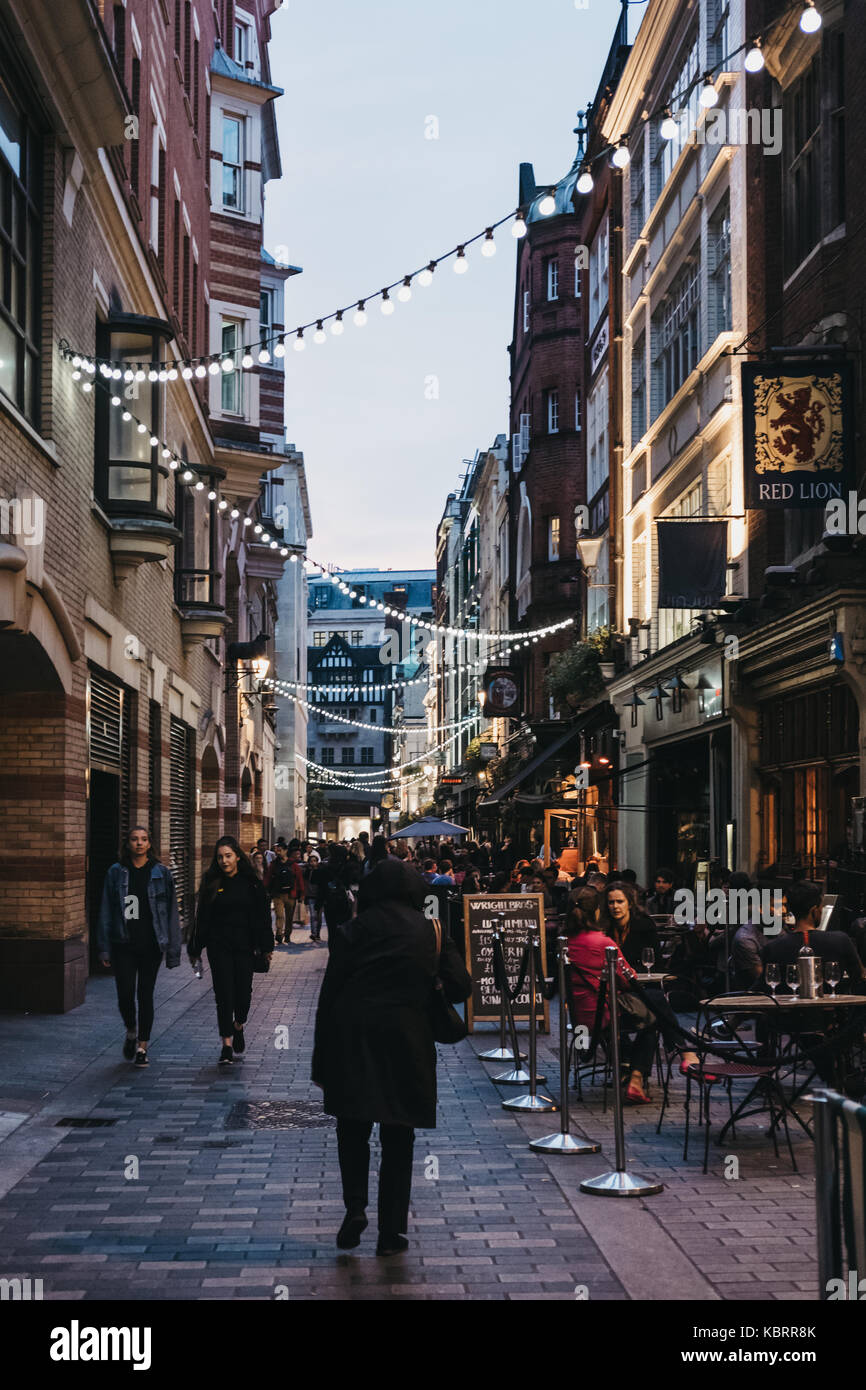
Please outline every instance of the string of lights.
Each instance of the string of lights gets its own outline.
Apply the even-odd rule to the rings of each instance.
[[[303,706],[308,710],[327,719],[352,727],[363,729],[368,732],[374,727],[378,732],[391,733],[403,733],[407,731],[406,726],[393,726],[382,724],[373,725],[341,715],[328,708],[312,703],[301,697],[279,688],[283,683],[278,679],[267,677],[265,683],[285,698]],[[426,733],[433,734],[466,727],[475,717],[468,719],[457,720],[426,729]],[[372,686],[367,689],[376,688]]]
[[[409,760],[394,765],[390,770],[391,777],[399,777],[402,768],[416,767],[419,761],[429,759],[433,754],[443,751],[473,725],[481,721],[481,713],[468,717],[465,723],[457,732],[441,743],[427,748]],[[346,768],[340,768],[341,773],[353,776],[359,784],[371,779],[381,778],[385,775],[380,769],[368,773],[358,772],[351,772]],[[295,753],[295,758],[309,766],[325,772],[333,772],[333,768],[307,759],[301,753]],[[365,726],[371,729],[374,726]]]
[[[380,691],[401,690],[405,687],[423,685],[428,687],[432,682],[441,680],[452,674],[452,670],[441,670],[427,675],[388,682],[373,681],[368,684],[355,684],[337,683],[327,684],[292,681],[280,678],[280,684],[294,690],[304,690],[314,695],[338,693],[347,697],[374,689]],[[483,670],[483,664],[470,662],[462,665],[459,669],[469,673],[472,679]]]

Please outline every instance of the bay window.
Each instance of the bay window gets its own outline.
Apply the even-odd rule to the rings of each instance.
[[[242,118],[224,114],[222,147],[223,163],[223,191],[222,202],[225,209],[240,212],[244,212],[243,185],[244,138],[244,122]]]
[[[39,366],[39,290],[41,270],[40,219],[42,173],[40,141],[23,108],[0,77],[0,390],[32,423],[38,420]]]
[[[145,316],[127,315],[97,326],[97,354],[112,361],[123,375],[106,391],[96,393],[96,448],[95,491],[97,499],[109,516],[154,515],[168,516],[168,462],[162,458],[160,445],[151,444],[151,439],[164,437],[164,397],[162,383],[147,380],[152,368],[162,360],[165,343],[173,336],[169,324]],[[110,397],[119,397],[120,405],[112,406]]]

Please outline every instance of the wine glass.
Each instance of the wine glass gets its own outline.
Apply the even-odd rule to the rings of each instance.
[[[767,963],[765,970],[765,979],[768,986],[772,993],[772,997],[775,998],[775,992],[781,982],[781,977],[780,968],[778,963]]]
[[[786,966],[786,983],[796,998],[797,997],[800,984],[799,966],[795,963],[791,963]]]
[[[841,967],[839,962],[835,960],[827,960],[824,964],[824,977],[826,982],[830,987],[832,996],[835,996],[837,986],[841,980]]]
[[[650,974],[654,965],[655,957],[654,947],[647,946],[642,949],[641,958],[643,964],[645,968],[645,973]]]

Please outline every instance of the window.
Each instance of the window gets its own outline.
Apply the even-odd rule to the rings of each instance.
[[[343,747],[341,751],[341,760],[343,765],[347,765],[354,764],[355,760],[355,751],[354,747]]]
[[[656,127],[653,169],[652,200],[656,201],[669,177],[685,143],[697,124],[699,109],[699,53],[698,36],[696,32],[684,48],[677,77],[673,84],[668,101],[669,106],[678,126],[677,136],[671,140],[663,140]]]
[[[125,59],[126,51],[126,12],[123,4],[115,4],[113,8],[114,26],[113,44],[117,66],[125,83],[126,65]]]
[[[585,249],[581,247],[576,250],[575,259],[574,294],[577,299],[582,298],[583,276],[585,265],[584,258]]]
[[[166,186],[166,173],[164,139],[155,121],[152,126],[151,151],[150,204],[151,208],[150,227],[150,243],[162,264],[164,255]]]
[[[198,259],[194,256],[193,260],[192,283],[191,339],[190,345],[194,356],[198,345],[199,299],[199,268]]]
[[[499,541],[498,550],[500,570],[500,585],[504,585],[507,581],[509,576],[509,548],[508,523],[506,518],[501,524],[499,530]]]
[[[189,343],[190,337],[190,292],[191,288],[190,267],[191,246],[189,234],[185,233],[183,239],[183,258],[182,313],[182,324],[183,334]]]
[[[200,139],[200,95],[201,89],[200,66],[200,42],[197,37],[194,42],[193,79],[194,84],[193,105],[193,111],[194,129],[196,137]]]
[[[223,115],[223,207],[235,211],[243,211],[243,119],[232,116]]]
[[[369,723],[374,724],[378,722],[377,715],[377,710],[373,707],[369,712]]]
[[[700,266],[696,247],[671,285],[652,321],[653,343],[653,420],[657,417],[677,392],[696,365],[699,358],[699,300]]]
[[[338,631],[330,631],[329,638],[336,637],[348,642],[348,630],[340,630]],[[341,660],[341,664],[345,664],[345,662]]]
[[[547,430],[549,434],[554,434],[559,432],[559,392],[555,389],[551,389],[544,392],[545,404],[545,410],[547,422]]]
[[[646,538],[642,536],[632,542],[631,553],[632,577],[632,599],[631,616],[642,622],[648,617],[646,609]]]
[[[662,647],[686,635],[691,631],[693,622],[699,610],[658,608],[658,646]],[[701,515],[702,483],[698,482],[665,512],[671,518]]]
[[[184,58],[183,62],[184,84],[184,89],[188,97],[191,95],[192,81],[192,65],[191,0],[185,0],[184,19]]]
[[[371,747],[361,747],[361,765],[373,765],[374,759],[374,749]]]
[[[265,289],[260,292],[260,346],[268,346],[273,330],[273,290]]]
[[[333,766],[335,759],[335,751],[333,747],[323,747],[321,751],[321,764],[324,766]]]
[[[732,326],[731,281],[731,229],[729,196],[727,193],[710,219],[708,240],[710,301],[709,308],[710,336],[711,341],[720,333],[730,330]]]
[[[323,631],[317,631],[313,633],[313,646],[316,648],[323,648],[327,643],[327,633]]]
[[[141,91],[141,60],[135,53],[132,60],[131,79],[131,102],[132,110],[136,117],[140,117]],[[130,149],[130,180],[135,197],[139,199],[140,138],[128,141]]]
[[[223,321],[221,337],[221,349],[223,354],[231,357],[234,363],[234,369],[230,371],[223,371],[221,378],[221,412],[229,414],[242,414],[242,377],[240,369],[241,325],[235,322]]]
[[[316,762],[316,751],[315,747],[308,746],[307,751],[307,758],[308,762]]]
[[[42,175],[40,142],[23,109],[0,78],[0,390],[30,421],[38,421],[40,304],[39,289],[41,274],[40,219]]]
[[[530,326],[530,294],[529,290],[524,290],[523,295],[523,329],[524,333],[528,333]]]
[[[550,257],[545,260],[545,270],[546,292],[548,301],[556,301],[559,297],[559,262],[558,257]]]
[[[608,219],[606,215],[597,232],[590,251],[589,275],[590,279],[590,328],[594,327],[608,302],[608,280],[609,266],[608,243]]]
[[[606,536],[599,550],[596,567],[587,590],[587,614],[586,619],[588,632],[608,624],[609,598],[610,590],[606,587],[609,582],[609,541]]]
[[[547,526],[548,546],[548,561],[558,561],[560,558],[560,520],[559,516],[552,516],[548,518]]]
[[[608,373],[606,367],[589,397],[587,412],[587,497],[592,498],[609,476],[608,445]]]
[[[638,338],[633,342],[631,364],[631,443],[633,448],[646,432],[647,425],[646,412],[646,348],[645,333],[641,332]]]
[[[128,411],[111,408],[107,392],[96,392],[95,495],[108,515],[167,515],[167,491],[168,469],[157,446],[151,446],[150,438],[164,436],[164,398],[161,383],[141,382],[117,383],[117,392]],[[121,372],[144,362],[157,362],[162,359],[165,343],[160,333],[143,330],[134,318],[128,321],[119,317],[106,324],[97,324],[97,354],[112,361]],[[139,433],[137,419],[147,427]],[[124,412],[134,418],[123,421]]]
[[[575,402],[574,423],[576,432],[580,432],[582,428],[582,400],[581,391],[577,390],[575,394]]]
[[[641,137],[634,149],[629,166],[630,238],[632,245],[639,236],[646,220],[644,157],[644,141]]]
[[[822,51],[815,57],[807,70],[784,94],[783,121],[785,170],[784,179],[784,262],[786,275],[792,274],[823,237],[843,222],[845,215],[844,154],[844,103],[842,37],[839,33],[826,34]]]
[[[236,21],[234,25],[234,59],[240,66],[245,66],[247,62],[252,60],[249,26],[242,22]]]
[[[352,630],[351,635],[351,644],[354,646],[358,646],[363,645],[363,639],[364,635],[362,630]]]
[[[707,51],[707,66],[711,69],[729,70],[732,64],[724,62],[731,57],[731,49],[729,33],[729,0],[708,0],[707,13],[708,32]]]
[[[331,591],[327,586],[321,585],[313,587],[314,605],[317,610],[328,607],[328,596]]]

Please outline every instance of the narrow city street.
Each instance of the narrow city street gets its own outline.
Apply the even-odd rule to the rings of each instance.
[[[817,1287],[811,1142],[800,1132],[793,1136],[800,1173],[792,1173],[785,1151],[776,1161],[760,1120],[748,1121],[723,1151],[712,1145],[709,1174],[701,1174],[701,1133],[683,1163],[683,1082],[677,1075],[674,1102],[657,1137],[658,1104],[625,1111],[629,1169],[666,1184],[661,1195],[634,1201],[607,1201],[579,1193],[579,1182],[613,1167],[612,1115],[603,1113],[601,1086],[583,1089],[587,1104],[575,1103],[572,1127],[603,1144],[599,1156],[551,1157],[529,1151],[529,1139],[559,1128],[556,1114],[521,1118],[502,1110],[500,1091],[486,1075],[500,1069],[475,1055],[492,1044],[489,1032],[439,1050],[439,1128],[417,1135],[408,1254],[375,1258],[375,1188],[369,1213],[371,1223],[357,1252],[341,1256],[333,1243],[342,1215],[335,1132],[309,1079],[314,1009],[328,953],[297,929],[290,947],[278,948],[269,974],[256,977],[246,1053],[226,1076],[217,1071],[218,1043],[209,974],[197,981],[187,966],[159,975],[150,1067],[140,1072],[124,1061],[112,979],[93,980],[83,1006],[50,1022],[36,1015],[0,1017],[0,1277],[42,1279],[45,1300],[337,1299],[779,1300],[814,1299]],[[557,1095],[554,1006],[554,1033],[539,1040],[542,1068]]]

